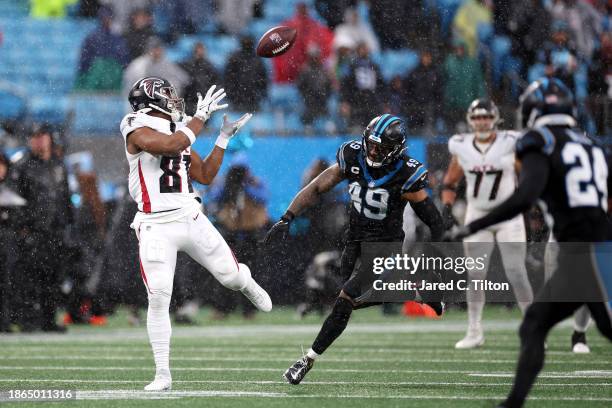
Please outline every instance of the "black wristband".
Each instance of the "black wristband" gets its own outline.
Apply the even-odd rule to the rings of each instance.
[[[295,218],[295,214],[292,212],[288,210],[287,210],[283,216],[282,215],[281,220],[288,222],[290,222]]]
[[[432,241],[436,242],[442,237],[444,230],[444,222],[441,215],[435,206],[430,197],[427,197],[426,199],[416,203],[411,203],[411,206],[415,213],[430,229]]]
[[[443,184],[443,186],[442,190],[449,190],[455,192],[457,187],[451,184]]]

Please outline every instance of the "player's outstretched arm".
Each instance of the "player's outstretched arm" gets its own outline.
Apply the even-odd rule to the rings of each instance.
[[[441,194],[441,200],[444,207],[442,214],[445,226],[447,229],[457,224],[457,223],[452,213],[452,206],[454,205],[456,198],[456,189],[461,179],[463,178],[464,174],[463,170],[459,163],[457,156],[453,155],[446,173],[443,180],[443,188]]]
[[[449,240],[459,240],[489,226],[508,220],[527,210],[541,195],[546,185],[549,175],[549,169],[547,157],[542,153],[536,151],[532,151],[525,154],[521,161],[521,173],[518,187],[512,196],[498,206],[485,216],[476,220],[465,226],[457,228],[445,235],[445,238]]]
[[[193,118],[187,126],[188,130],[184,128],[169,135],[159,132],[147,127],[138,128],[128,135],[127,144],[127,149],[129,153],[134,154],[144,151],[156,155],[173,156],[177,156],[195,141],[195,135],[199,133],[202,129],[204,124],[201,120]],[[193,141],[191,140],[193,134]]]
[[[431,239],[435,242],[441,239],[445,229],[444,226],[444,222],[442,217],[435,205],[424,189],[413,192],[407,192],[403,193],[402,198],[408,201],[417,216],[429,227],[431,234]]]
[[[317,203],[321,195],[329,191],[344,180],[344,176],[338,164],[335,164],[329,167],[307,185],[295,196],[287,210],[281,218],[268,232],[264,240],[266,244],[274,240],[284,240],[289,230],[289,226],[294,217],[311,206]]]
[[[206,185],[211,184],[218,172],[223,160],[224,154],[230,139],[236,134],[241,127],[248,122],[253,115],[248,112],[236,121],[232,122],[227,119],[227,115],[224,115],[223,122],[218,138],[213,149],[205,159],[202,159],[196,152],[192,151],[191,158],[190,177],[199,182]]]
[[[460,165],[457,156],[453,155],[450,163],[443,179],[443,188],[441,194],[441,200],[444,205],[453,205],[456,199],[456,189],[459,183],[464,175],[463,170]]]

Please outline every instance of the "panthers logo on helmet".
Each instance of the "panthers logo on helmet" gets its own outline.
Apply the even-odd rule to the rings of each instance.
[[[141,85],[143,88],[145,93],[149,98],[154,99],[155,97],[155,93],[156,89],[160,89],[163,84],[163,82],[161,79],[157,78],[145,78],[144,80],[143,78]]]

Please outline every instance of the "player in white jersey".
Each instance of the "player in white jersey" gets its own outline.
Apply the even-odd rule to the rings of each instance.
[[[452,158],[445,176],[442,196],[445,220],[454,220],[451,210],[456,198],[455,189],[464,175],[467,183],[466,194],[467,204],[465,224],[481,217],[505,200],[514,192],[517,184],[514,151],[518,133],[510,131],[502,131],[495,129],[499,119],[498,109],[492,101],[477,98],[470,106],[467,113],[467,120],[474,133],[454,135],[449,141],[449,148]],[[520,309],[524,312],[533,299],[533,293],[529,281],[525,265],[526,247],[526,234],[523,217],[520,215],[515,218],[480,231],[464,239],[466,256],[482,256],[486,254],[487,266],[482,269],[468,270],[469,280],[485,279],[491,255],[496,241],[505,243],[500,248],[502,260],[508,280],[511,284]],[[468,328],[466,336],[454,346],[458,349],[467,349],[480,346],[485,343],[481,320],[485,297],[484,291],[473,288],[471,284],[467,293],[468,313]]]
[[[213,274],[216,279],[227,288],[240,291],[259,309],[268,312],[272,307],[270,297],[252,278],[248,266],[238,263],[227,243],[201,211],[201,201],[191,185],[190,179],[209,185],[218,172],[229,140],[251,118],[250,113],[231,123],[225,116],[215,147],[204,160],[190,147],[212,113],[228,106],[218,104],[226,96],[222,88],[216,91],[214,84],[203,99],[199,93],[196,111],[193,118],[185,116],[183,99],[178,97],[174,87],[163,78],[148,77],[135,82],[128,98],[134,112],[126,115],[119,126],[125,141],[126,155],[130,166],[129,181],[130,194],[138,204],[138,210],[132,225],[139,241],[140,271],[148,293],[147,329],[154,356],[156,371],[155,380],[144,388],[149,391],[169,390],[172,383],[169,366],[171,328],[169,312],[177,253],[183,251]]]

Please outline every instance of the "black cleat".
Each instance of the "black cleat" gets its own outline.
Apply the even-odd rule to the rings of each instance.
[[[586,337],[586,333],[582,332],[574,331],[572,335],[571,344],[572,342],[572,352],[580,354],[585,354],[590,353],[590,349],[587,343]]]
[[[313,366],[314,360],[306,356],[304,356],[286,370],[283,376],[290,384],[296,385],[300,383]]]
[[[424,302],[425,304],[429,306],[433,309],[437,316],[441,316],[444,313],[445,309],[445,303],[440,301],[436,302],[431,301],[429,302]]]

